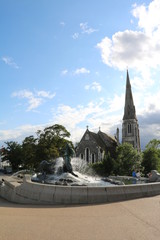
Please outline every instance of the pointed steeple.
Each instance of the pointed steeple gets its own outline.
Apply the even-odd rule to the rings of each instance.
[[[132,92],[131,87],[128,70],[127,71],[126,85],[125,104],[124,113],[122,127],[122,143],[127,142],[133,145],[133,147],[139,151],[140,151],[140,143],[139,128],[138,121],[136,116],[136,112],[133,100]]]
[[[124,112],[123,120],[128,119],[137,119],[136,117],[136,113],[133,99],[131,87],[129,76],[128,69],[127,70],[126,85],[125,101],[125,105]]]

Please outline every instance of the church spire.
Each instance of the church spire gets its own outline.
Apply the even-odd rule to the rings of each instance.
[[[138,121],[136,116],[136,112],[133,100],[132,92],[131,87],[128,70],[127,68],[126,86],[125,101],[124,113],[122,127],[122,143],[127,142],[133,145],[133,147],[139,151],[140,151],[140,145],[139,128]]]
[[[136,113],[133,99],[131,87],[129,76],[128,69],[127,70],[126,85],[125,101],[125,105],[124,112],[123,120],[128,119],[137,119],[136,117]]]

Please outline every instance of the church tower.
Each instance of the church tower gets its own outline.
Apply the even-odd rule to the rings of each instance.
[[[139,128],[138,121],[136,116],[136,112],[133,100],[132,92],[131,87],[128,70],[127,71],[126,84],[125,103],[123,120],[122,127],[122,143],[127,142],[133,145],[133,147],[139,151],[141,151],[140,146]]]

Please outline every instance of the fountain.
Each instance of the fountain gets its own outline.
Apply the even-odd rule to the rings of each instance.
[[[107,186],[113,184],[117,184],[121,185],[124,184],[120,181],[114,180],[110,181],[108,178],[102,179],[94,174],[88,166],[84,160],[78,158],[74,158],[73,155],[74,153],[72,147],[68,144],[66,144],[65,150],[63,158],[59,158],[52,164],[46,161],[45,160],[41,162],[39,168],[38,167],[39,172],[34,174],[31,178],[31,181],[46,184],[48,184],[66,186]]]
[[[75,163],[77,159],[72,158],[72,165],[71,162],[71,158],[73,154],[70,148],[70,146],[66,146],[66,150],[63,159],[61,157],[53,166],[45,161],[40,164],[40,168],[41,170],[39,174],[30,175],[25,172],[22,175],[22,172],[2,180],[0,187],[0,196],[12,202],[18,203],[29,204],[48,204],[52,205],[81,204],[90,204],[107,203],[111,202],[128,200],[138,198],[153,196],[160,194],[160,182],[154,182],[127,185],[116,185],[112,182],[108,182],[107,179],[102,179],[95,176],[89,176],[85,174],[80,171],[77,172],[77,167]]]

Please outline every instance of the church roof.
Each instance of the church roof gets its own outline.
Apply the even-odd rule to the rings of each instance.
[[[123,120],[128,119],[137,119],[136,117],[136,113],[133,99],[131,87],[129,76],[128,70],[127,69],[126,85],[125,101],[125,105],[124,112]]]
[[[92,132],[87,129],[86,133],[88,132],[91,138],[94,139],[97,144],[102,148],[108,147],[112,147],[113,145],[117,145],[117,140],[113,137],[112,137],[105,133],[99,130],[99,132],[97,133]]]

